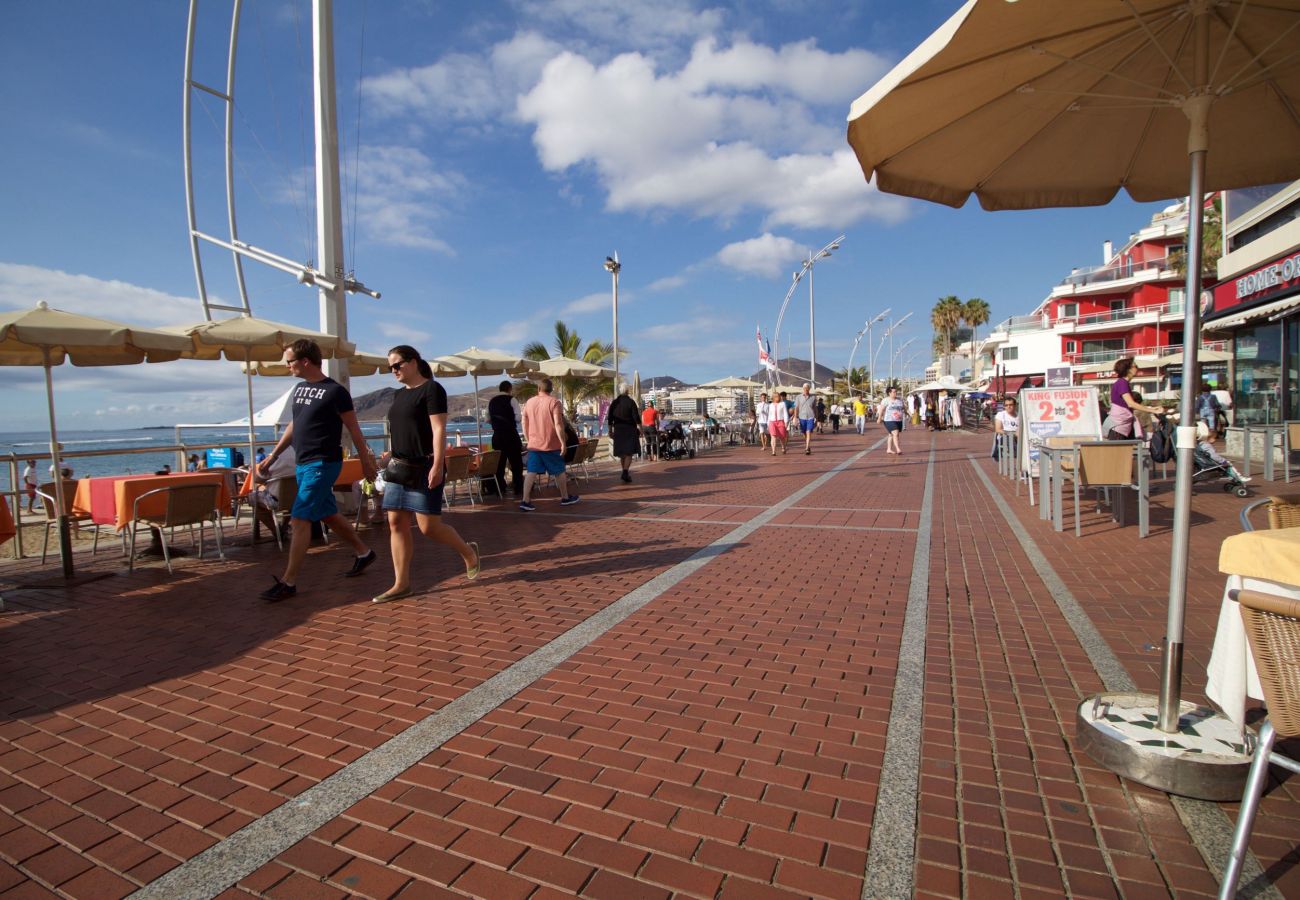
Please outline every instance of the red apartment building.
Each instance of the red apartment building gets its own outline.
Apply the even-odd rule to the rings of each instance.
[[[1113,361],[1126,356],[1136,357],[1139,373],[1133,384],[1144,393],[1181,386],[1181,353],[1184,341],[1183,326],[1184,277],[1171,266],[1172,255],[1183,250],[1187,225],[1186,203],[1178,203],[1160,212],[1117,251],[1105,241],[1101,266],[1074,269],[1028,316],[1017,316],[998,324],[982,348],[985,374],[996,374],[990,385],[996,390],[1015,392],[1024,384],[1040,384],[1048,367],[1072,365],[1075,382],[1101,385],[1111,382]],[[1202,342],[1202,377],[1217,387],[1228,387],[1225,342]]]

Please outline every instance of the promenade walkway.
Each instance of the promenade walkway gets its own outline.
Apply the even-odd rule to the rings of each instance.
[[[989,435],[907,431],[903,457],[886,456],[876,434],[819,436],[813,455],[769,456],[752,447],[721,448],[693,460],[639,466],[626,486],[607,467],[572,508],[545,497],[532,515],[507,504],[455,508],[448,520],[483,548],[483,577],[467,583],[454,553],[420,543],[412,581],[428,590],[407,601],[375,606],[368,597],[389,585],[387,531],[362,531],[382,559],[362,579],[341,579],[349,551],[336,545],[313,548],[296,599],[271,606],[255,598],[281,564],[274,544],[236,547],[225,561],[185,559],[170,578],[160,565],[127,572],[115,554],[79,555],[78,569],[115,574],[69,589],[11,588],[39,572],[31,561],[0,563],[0,889],[0,897],[413,897],[770,898],[819,897],[1128,898],[1213,896],[1235,805],[1179,800],[1121,780],[1074,749],[1074,709],[1081,698],[1106,688],[1156,689],[1167,592],[1172,487],[1160,483],[1147,541],[1088,509],[1083,538],[1053,532],[988,460]],[[1186,695],[1199,700],[1223,583],[1215,559],[1242,502],[1209,486],[1196,490],[1187,630]],[[1251,846],[1271,883],[1258,896],[1300,896],[1300,807],[1294,778],[1266,796]]]

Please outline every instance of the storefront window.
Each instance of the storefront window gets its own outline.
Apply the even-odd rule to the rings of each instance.
[[[1283,388],[1285,392],[1284,413],[1286,421],[1300,419],[1300,314],[1285,321],[1287,340],[1287,381]]]
[[[1236,364],[1236,379],[1233,393],[1234,425],[1258,424],[1282,421],[1284,413],[1281,403],[1282,350],[1281,346],[1282,328],[1277,323],[1264,323],[1252,328],[1243,328],[1234,337],[1234,353]]]

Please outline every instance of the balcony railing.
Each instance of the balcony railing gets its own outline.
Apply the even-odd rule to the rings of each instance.
[[[1162,357],[1184,352],[1184,344],[1162,346],[1128,347],[1121,349],[1094,351],[1083,353],[1068,353],[1064,355],[1064,361],[1072,365],[1092,365],[1111,362],[1124,357]],[[1200,347],[1205,350],[1227,351],[1228,341],[1206,341]]]
[[[1016,333],[1040,330],[1044,329],[1046,325],[1044,317],[1040,315],[1030,316],[1013,316],[995,325],[992,330],[993,333]]]
[[[1099,266],[1076,269],[1059,284],[1077,286],[1120,280],[1131,277],[1140,272],[1147,270],[1165,271],[1170,268],[1170,259],[1167,255],[1139,261],[1127,261]]]
[[[1180,296],[1163,304],[1134,307],[1129,307],[1081,316],[1058,316],[1053,324],[1073,323],[1077,326],[1087,326],[1117,322],[1131,321],[1141,315],[1183,315],[1183,300]]]

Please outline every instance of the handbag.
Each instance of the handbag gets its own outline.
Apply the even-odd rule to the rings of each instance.
[[[383,470],[384,481],[406,487],[422,487],[427,486],[431,463],[429,457],[414,461],[391,457]]]

